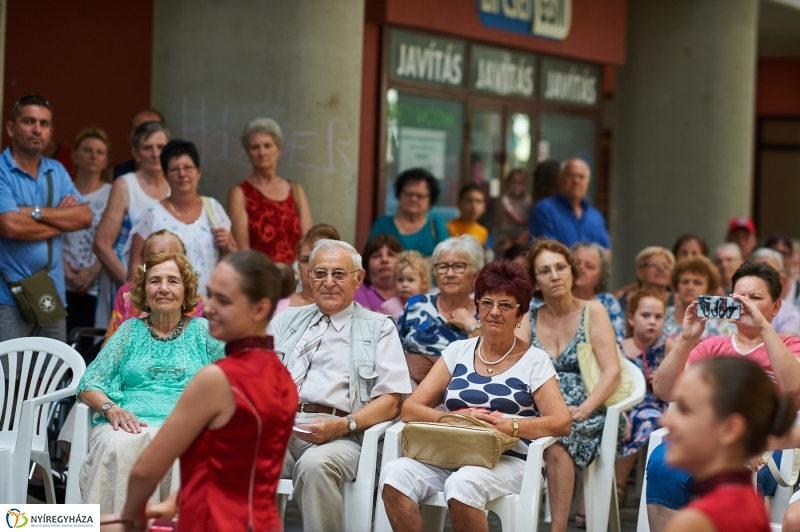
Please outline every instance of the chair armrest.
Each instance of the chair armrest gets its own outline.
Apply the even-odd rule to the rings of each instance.
[[[543,456],[544,450],[553,444],[557,442],[557,438],[550,436],[544,436],[531,441],[528,448],[528,457],[534,456],[534,453],[539,456]],[[532,468],[535,461],[531,460],[526,460],[526,467],[523,475],[533,474],[535,472],[529,471]]]
[[[32,399],[28,399],[24,401],[23,405],[30,404],[34,407],[36,407],[67,397],[75,396],[77,391],[77,386],[70,386]]]
[[[70,452],[68,469],[70,473],[67,479],[65,498],[65,504],[80,504],[82,501],[79,486],[79,473],[83,463],[88,453],[89,440],[92,428],[92,410],[88,405],[79,402],[74,406],[75,414],[73,436],[70,448]]]
[[[382,465],[390,461],[402,457],[401,440],[401,433],[406,424],[405,422],[399,421],[387,429],[384,438],[382,461]]]

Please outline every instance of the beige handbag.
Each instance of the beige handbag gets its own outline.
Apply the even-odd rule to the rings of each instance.
[[[591,344],[590,329],[590,304],[587,303],[584,312],[584,322],[586,342],[577,344],[577,354],[581,376],[588,395],[592,392],[601,375],[600,367],[595,355]],[[604,403],[604,407],[609,407],[630,396],[634,390],[634,383],[626,364],[618,343],[615,342],[620,369],[621,380],[618,388]]]
[[[449,469],[457,469],[464,466],[479,466],[491,469],[496,465],[501,455],[518,444],[519,438],[510,436],[498,430],[491,424],[464,415],[452,413],[442,413],[436,422],[411,422],[404,427],[401,434],[401,442],[403,455],[429,465]],[[460,419],[459,423],[445,423],[440,421],[447,417]]]

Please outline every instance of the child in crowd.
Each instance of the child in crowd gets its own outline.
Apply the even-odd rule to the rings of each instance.
[[[468,184],[461,188],[459,195],[459,217],[454,219],[447,223],[447,228],[451,236],[455,237],[468,234],[474,237],[484,246],[486,246],[488,237],[488,229],[479,223],[478,220],[486,211],[486,201],[484,193],[476,184]]]
[[[406,302],[413,296],[426,293],[430,290],[431,278],[430,265],[419,252],[411,250],[401,253],[398,257],[395,267],[396,289],[397,296],[388,299],[381,305],[380,312],[393,316],[396,320],[402,313]]]
[[[663,331],[666,309],[665,302],[657,293],[640,290],[630,299],[626,319],[627,338],[622,341],[623,352],[645,375],[647,386],[646,394],[642,402],[634,406],[626,415],[626,429],[622,444],[622,456],[615,465],[619,506],[624,508],[627,492],[627,480],[641,450],[646,447],[651,434],[658,426],[658,422],[669,405],[655,396],[652,387],[653,376],[667,353],[674,345],[674,341],[666,337]]]
[[[679,378],[674,391],[675,406],[666,413],[662,422],[669,430],[666,458],[668,464],[694,474],[693,492],[699,497],[675,515],[667,524],[666,532],[680,532],[688,530],[699,532],[767,532],[771,529],[763,501],[758,496],[752,484],[752,473],[745,465],[748,459],[764,451],[768,435],[782,436],[789,430],[795,417],[794,400],[788,395],[779,395],[762,368],[752,361],[744,358],[719,357],[696,363]]]

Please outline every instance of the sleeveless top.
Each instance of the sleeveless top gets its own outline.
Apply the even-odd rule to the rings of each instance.
[[[734,472],[730,471],[720,473],[702,481],[695,481],[692,490],[695,494],[699,494],[700,498],[690,503],[687,508],[701,512],[709,518],[718,532],[732,531],[743,532],[767,532],[771,530],[764,503],[758,496],[751,480],[753,474],[748,470]]]
[[[138,223],[141,216],[148,208],[156,206],[160,203],[160,199],[153,198],[146,194],[139,183],[135,173],[131,172],[118,178],[125,181],[128,189],[128,207],[118,237],[114,246],[115,251],[118,257],[126,268],[128,267],[131,242],[133,235],[133,230]],[[168,196],[170,191],[168,188]]]
[[[181,456],[181,478],[179,531],[217,531],[222,530],[281,531],[283,527],[276,503],[276,492],[285,455],[291,435],[298,398],[296,385],[273,350],[271,337],[251,337],[227,343],[226,358],[215,363],[225,372],[236,401],[236,411],[226,425],[213,430],[206,428]]]
[[[279,201],[272,200],[266,197],[249,182],[245,181],[239,184],[245,198],[245,205],[248,216],[248,224],[250,248],[267,254],[273,261],[291,264],[295,261],[295,247],[301,236],[300,218],[298,212],[297,201],[291,188],[287,200]]]

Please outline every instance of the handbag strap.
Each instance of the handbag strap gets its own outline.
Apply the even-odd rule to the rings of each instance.
[[[201,196],[203,207],[210,222],[212,229],[220,226],[217,218],[215,214],[209,197],[205,196]]]
[[[584,322],[584,330],[586,341],[586,343],[591,344],[590,327],[590,306],[591,302],[589,300],[584,308],[584,314],[583,318]]]
[[[46,171],[47,185],[47,198],[46,207],[52,207],[53,197],[53,192],[52,173],[51,169]],[[47,248],[48,252],[47,265],[47,270],[51,272],[52,268],[53,242],[52,243],[53,237],[47,239]]]

